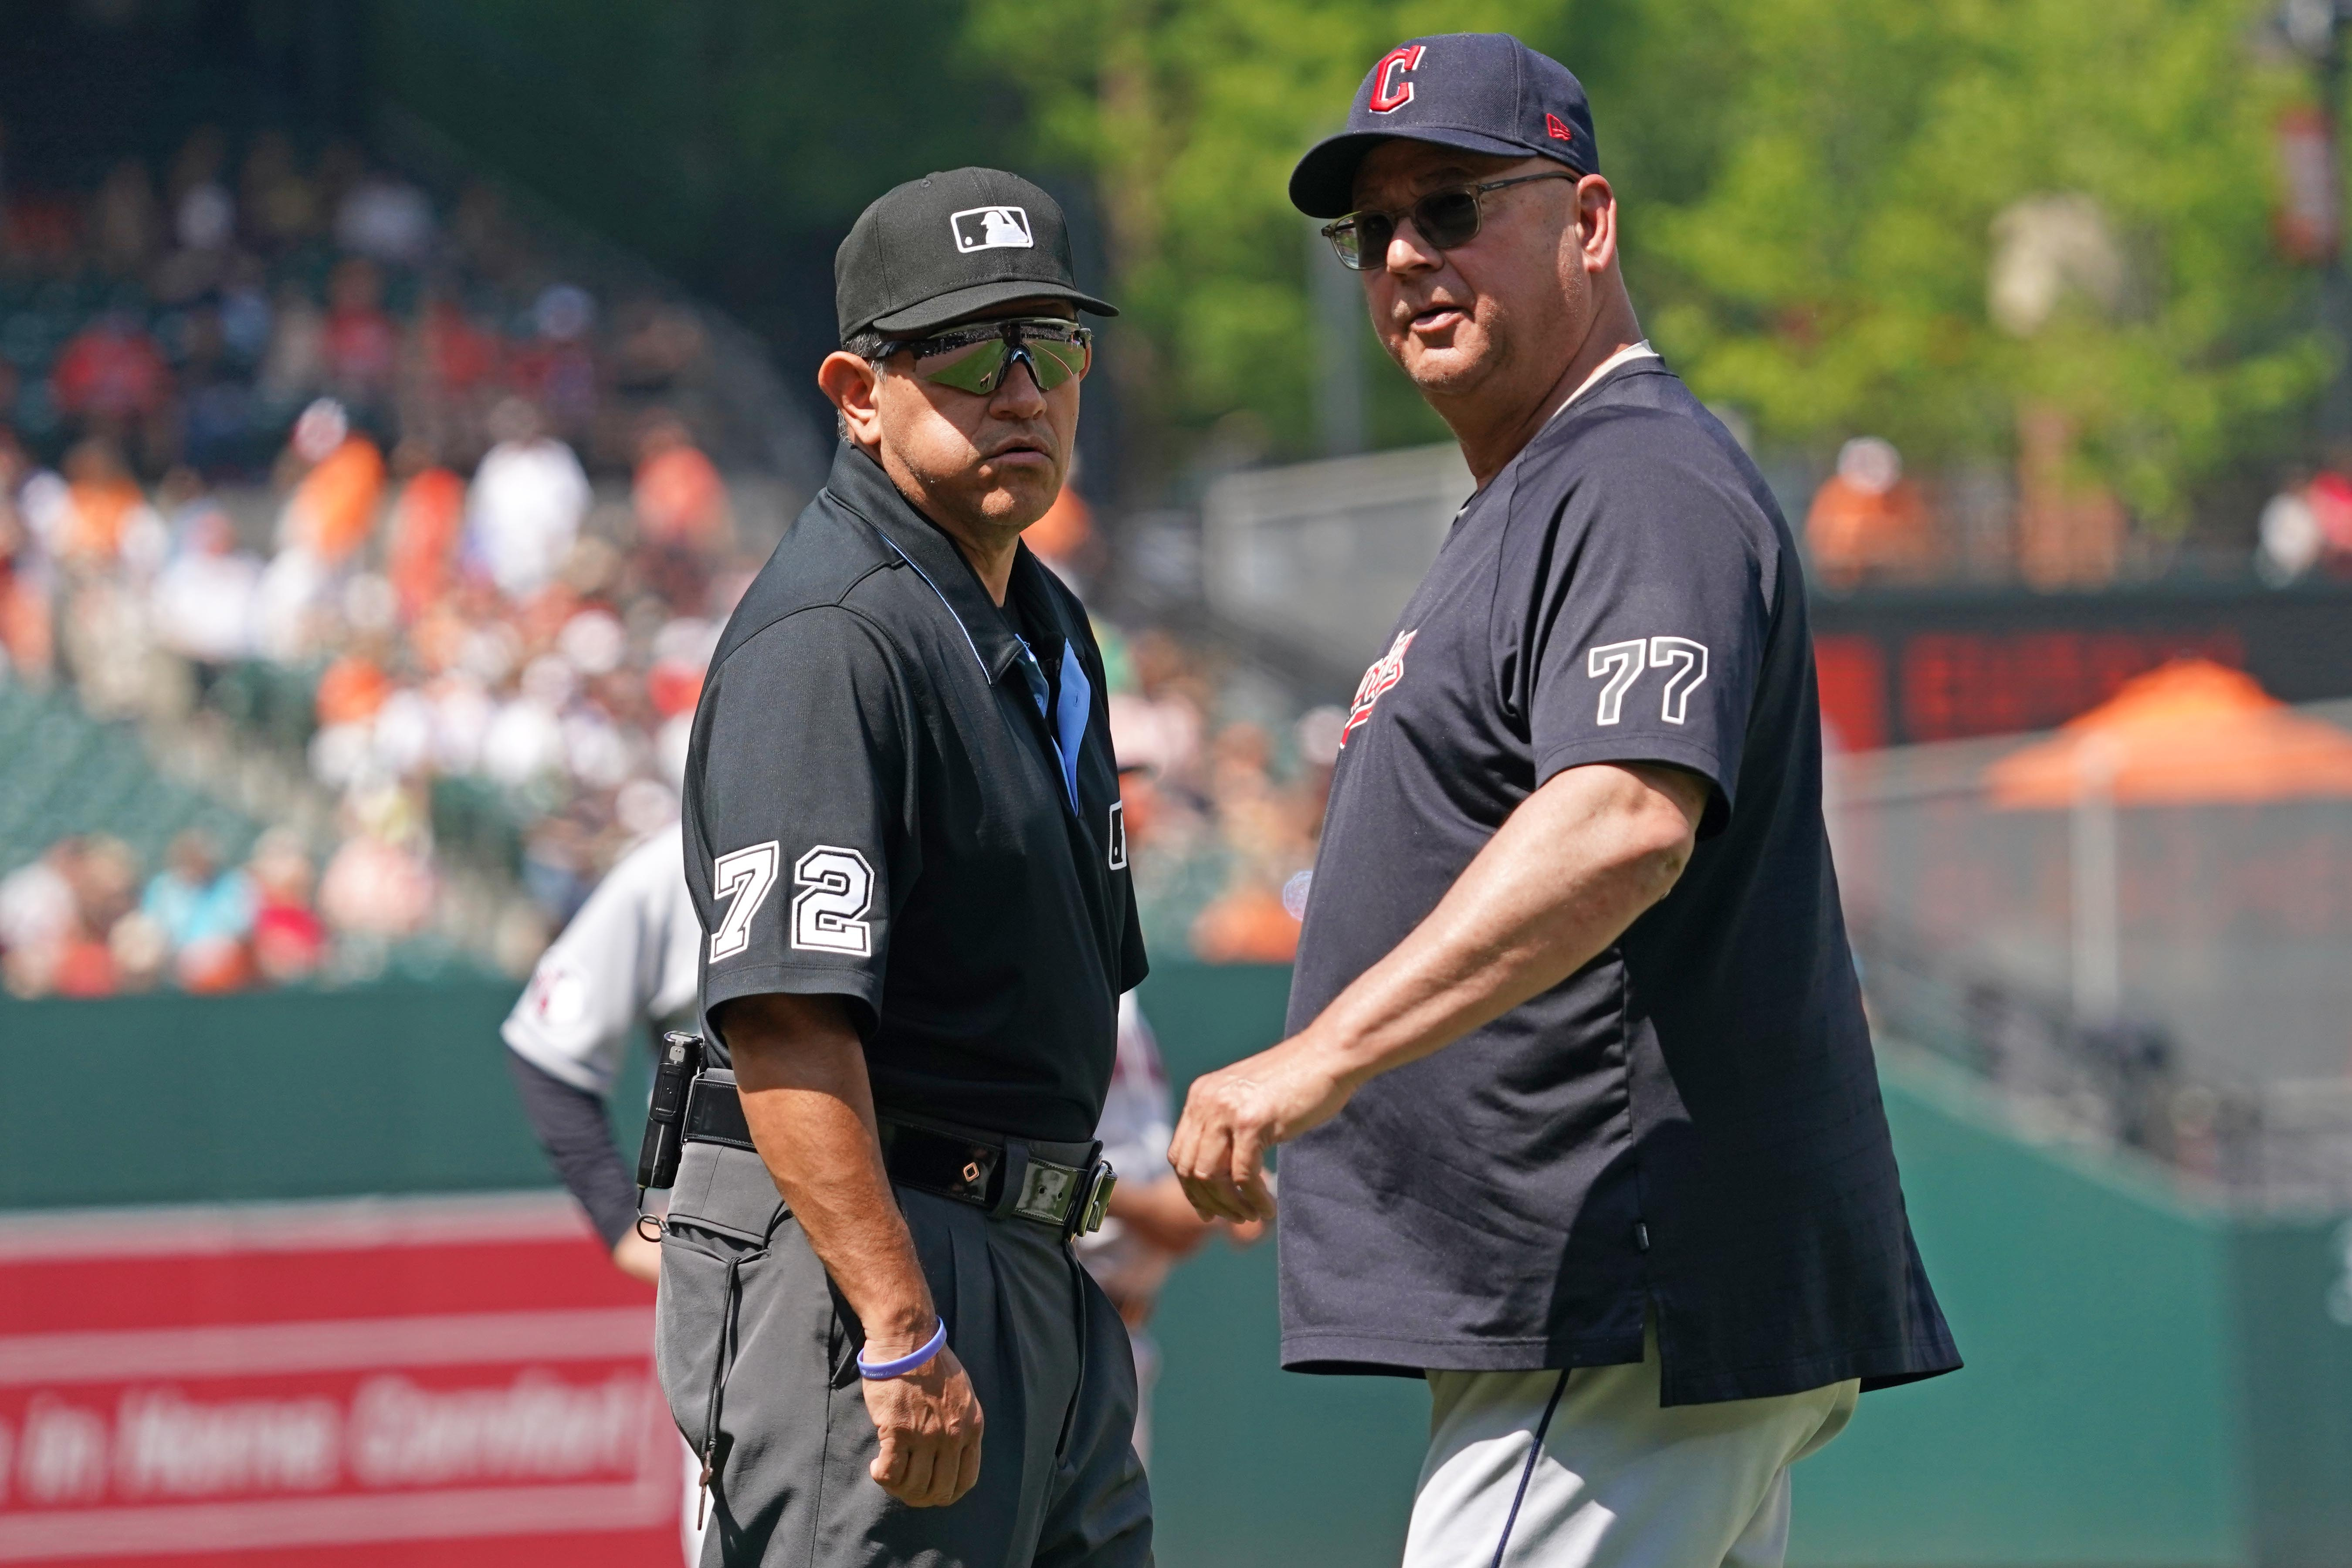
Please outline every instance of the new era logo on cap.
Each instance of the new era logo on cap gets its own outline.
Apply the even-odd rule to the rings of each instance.
[[[1027,212],[1019,205],[996,205],[959,211],[950,215],[950,225],[958,252],[962,255],[994,248],[1032,248],[1034,245]]]
[[[1544,118],[1547,135],[1550,138],[1565,142],[1573,142],[1573,130],[1556,114],[1547,112]]]

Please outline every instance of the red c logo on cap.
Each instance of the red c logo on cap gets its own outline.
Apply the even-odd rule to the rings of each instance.
[[[1424,51],[1424,45],[1400,46],[1377,63],[1374,74],[1374,89],[1367,106],[1372,112],[1391,113],[1412,100],[1414,94],[1413,84],[1401,77],[1417,68]]]

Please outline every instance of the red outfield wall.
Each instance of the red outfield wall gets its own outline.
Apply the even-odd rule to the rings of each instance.
[[[650,1360],[652,1292],[614,1271],[567,1198],[530,1194],[57,1215],[0,1218],[0,1563],[362,1568],[559,1563],[582,1568],[676,1563],[685,1452],[656,1389]]]

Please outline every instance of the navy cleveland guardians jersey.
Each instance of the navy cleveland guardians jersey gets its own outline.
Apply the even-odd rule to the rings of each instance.
[[[1565,769],[1606,763],[1671,763],[1708,782],[1697,849],[1676,887],[1580,972],[1443,1050],[1370,1081],[1335,1119],[1281,1156],[1284,1363],[1313,1371],[1525,1370],[1640,1361],[1645,1312],[1655,1316],[1668,1404],[1772,1395],[1840,1381],[1897,1382],[1958,1364],[1907,1226],[1822,816],[1820,734],[1803,589],[1791,537],[1763,481],[1727,433],[1652,354],[1606,370],[1467,504],[1358,692],[1339,758],[1298,953],[1289,1025],[1300,1028],[1422,921],[1521,800]]]

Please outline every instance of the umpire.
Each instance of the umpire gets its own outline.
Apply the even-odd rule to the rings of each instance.
[[[1769,489],[1740,447],[1645,343],[1617,267],[1617,201],[1601,174],[1585,94],[1568,70],[1505,35],[1409,39],[1373,65],[1342,132],[1301,159],[1289,192],[1361,279],[1374,331],[1456,437],[1477,485],[1356,696],[1336,772],[1297,958],[1286,1041],[1194,1085],[1171,1156],[1202,1213],[1256,1219],[1273,1208],[1259,1164],[1267,1146],[1297,1138],[1282,1164],[1283,1363],[1295,1370],[1426,1376],[1434,1413],[1405,1549],[1407,1568],[1780,1563],[1788,1530],[1789,1465],[1837,1434],[1861,1390],[1948,1371],[1959,1363],[1910,1237],[1822,823],[1820,729],[1800,557]]]
[[[1076,312],[1113,313],[1076,285],[1062,213],[1036,185],[996,170],[961,169],[898,185],[866,209],[835,257],[840,342],[817,374],[845,437],[825,486],[793,524],[734,613],[717,648],[693,729],[685,787],[685,868],[707,935],[701,988],[711,1063],[688,1100],[685,1148],[665,1224],[657,1333],[659,1372],[676,1420],[703,1461],[714,1512],[704,1563],[1149,1564],[1150,1493],[1130,1444],[1136,1380],[1119,1315],[1072,1257],[1070,1237],[1098,1222],[1108,1184],[1092,1139],[1114,1066],[1117,998],[1146,973],[1127,862],[1099,653],[1079,604],[1020,542],[1065,481],[1092,342]]]

